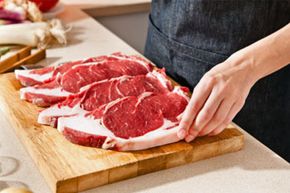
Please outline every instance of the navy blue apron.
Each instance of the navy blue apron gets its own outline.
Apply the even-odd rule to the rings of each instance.
[[[272,33],[281,28],[290,22],[290,1],[261,1],[247,1],[243,0],[237,1],[183,0],[178,1],[162,0],[153,0],[149,22],[148,34],[145,49],[145,56],[155,63],[157,66],[166,68],[168,74],[182,85],[188,86],[192,89],[199,81],[202,76],[215,65],[227,59],[231,54],[244,47]],[[283,69],[263,79],[258,81],[252,89],[241,112],[235,117],[234,121],[247,131],[284,158],[290,162],[290,65]]]

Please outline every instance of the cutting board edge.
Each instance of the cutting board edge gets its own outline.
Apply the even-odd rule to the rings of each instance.
[[[226,139],[221,140],[223,141],[215,141],[198,147],[203,149],[203,146],[212,146],[212,143],[222,143],[222,145],[218,145],[219,149],[212,149],[212,151],[207,151],[207,155],[203,154],[198,156],[193,155],[192,160],[188,161],[189,160],[184,160],[184,162],[180,162],[177,164],[166,165],[166,167],[162,168],[156,168],[156,169],[140,173],[137,171],[130,174],[126,176],[113,181],[109,179],[104,181],[108,183],[100,182],[96,185],[97,184],[85,186],[79,184],[83,184],[87,183],[82,181],[87,181],[91,181],[93,177],[93,179],[99,179],[105,176],[108,177],[112,171],[120,169],[125,166],[123,165],[119,166],[106,171],[99,171],[86,174],[81,176],[77,176],[72,178],[62,179],[57,180],[56,187],[55,185],[54,189],[56,193],[70,193],[83,191],[109,184],[120,181],[132,178],[167,169],[172,168],[191,163],[207,159],[213,158],[217,156],[235,152],[242,150],[244,146],[244,134],[236,128],[231,128],[227,130],[231,130],[237,134],[236,136]],[[183,151],[173,152],[164,155],[167,162],[170,161],[168,158],[176,156],[177,153],[182,153],[185,149],[181,150]],[[141,162],[145,162],[152,158],[148,158],[150,159],[145,159],[137,162],[137,166]],[[194,147],[194,145],[190,145],[187,150],[191,151]],[[228,148],[232,143],[236,144],[235,147]],[[75,190],[71,191],[72,187]],[[236,142],[238,138],[239,143]],[[79,180],[81,177],[82,182]],[[132,163],[127,164],[131,165]]]

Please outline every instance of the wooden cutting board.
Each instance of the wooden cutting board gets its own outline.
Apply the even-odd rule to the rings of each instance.
[[[39,108],[29,103],[19,99],[19,90],[21,86],[12,73],[0,75],[0,108],[4,112],[14,128],[16,133],[33,159],[53,191],[59,193],[66,193],[77,192],[92,188],[106,184],[156,171],[169,168],[196,161],[239,150],[243,147],[244,141],[243,134],[231,125],[217,136],[198,138],[191,143],[180,142],[146,150],[131,152],[120,152],[80,146],[69,142],[55,129],[51,127],[38,124],[37,119]]]

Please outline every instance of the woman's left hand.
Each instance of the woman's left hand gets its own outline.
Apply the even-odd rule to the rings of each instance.
[[[189,103],[185,110],[180,123],[178,134],[179,138],[184,139],[189,142],[196,138],[197,136],[212,135],[219,134],[228,125],[243,106],[251,88],[257,80],[254,73],[251,69],[250,59],[248,60],[240,60],[240,56],[234,54],[225,61],[219,64],[214,67],[204,75],[194,89]]]

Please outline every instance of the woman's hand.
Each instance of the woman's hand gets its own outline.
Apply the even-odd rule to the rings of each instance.
[[[181,139],[185,138],[188,143],[198,136],[211,135],[219,134],[228,125],[243,106],[251,88],[257,80],[257,78],[251,68],[251,63],[238,59],[241,57],[234,54],[224,62],[217,65],[205,74],[194,89],[189,103],[185,110],[180,123],[178,135]]]
[[[240,50],[232,55],[224,62],[217,65],[204,75],[203,77],[194,89],[191,99],[183,114],[180,124],[178,135],[180,139],[184,139],[188,142],[193,140],[196,136],[211,135],[215,135],[219,133],[228,125],[243,106],[245,101],[252,86],[260,79],[288,65],[290,61],[290,24],[288,24],[274,33]]]

